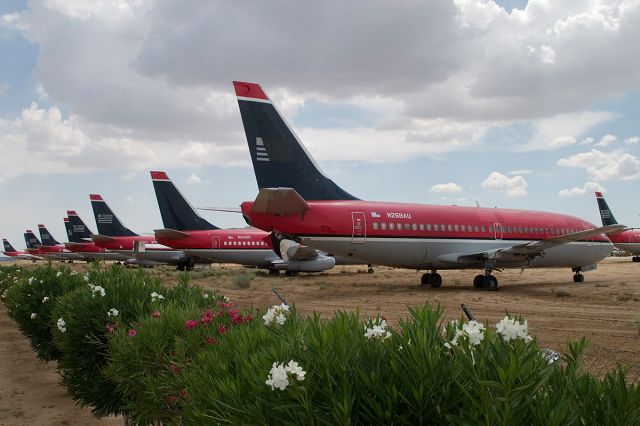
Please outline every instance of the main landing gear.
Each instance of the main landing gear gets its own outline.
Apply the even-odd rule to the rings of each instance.
[[[633,262],[640,262],[640,256],[633,256],[632,259]]]
[[[576,268],[572,268],[572,270],[574,273],[573,278],[573,282],[576,283],[583,283],[585,278],[583,274],[581,274],[581,268],[577,267]]]
[[[370,264],[369,263],[367,272],[370,274],[374,273],[374,269],[372,264]]]
[[[480,274],[475,277],[473,281],[473,287],[479,289],[490,291],[496,291],[498,288],[498,282],[496,277],[491,274],[491,270],[486,270],[484,275]]]
[[[430,273],[426,273],[422,275],[421,280],[421,285],[425,285],[429,284],[433,287],[440,287],[442,284],[442,279],[441,275],[436,272],[436,270],[432,270]]]

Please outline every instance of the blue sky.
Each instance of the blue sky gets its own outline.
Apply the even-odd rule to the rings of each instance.
[[[618,1],[573,3],[541,1],[461,1],[407,2],[402,10],[393,1],[364,8],[357,0],[347,6],[336,0],[318,3],[303,11],[298,3],[284,1],[270,8],[258,1],[239,4],[216,2],[185,4],[176,0],[52,0],[33,2],[6,0],[0,4],[0,176],[0,235],[23,248],[22,230],[45,223],[56,238],[64,241],[63,214],[74,208],[95,228],[87,194],[100,192],[124,223],[143,234],[161,226],[148,171],[165,169],[195,206],[234,206],[255,196],[257,190],[230,80],[260,82],[330,177],[351,193],[365,199],[444,204],[480,205],[565,212],[599,224],[593,191],[601,188],[620,222],[639,227],[640,131],[640,50],[638,46],[640,7]],[[238,214],[203,212],[203,216],[223,227],[245,226]]]

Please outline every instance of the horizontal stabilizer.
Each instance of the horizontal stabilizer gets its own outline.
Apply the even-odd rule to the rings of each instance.
[[[104,235],[97,234],[93,234],[92,236],[91,234],[91,240],[96,243],[108,243],[115,242],[116,238]]]
[[[176,230],[172,229],[158,229],[154,231],[156,239],[168,239],[175,240],[189,238],[190,234],[189,233]]]
[[[310,207],[308,203],[292,188],[262,188],[259,192],[250,210],[255,213],[262,213],[274,215],[304,214]]]
[[[199,210],[214,211],[223,212],[238,213],[242,213],[242,209],[235,207],[197,207],[195,208]]]

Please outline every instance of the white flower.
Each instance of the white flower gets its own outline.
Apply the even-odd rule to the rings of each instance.
[[[290,309],[288,305],[283,303],[280,305],[276,305],[272,306],[262,318],[266,326],[270,326],[274,322],[281,326],[286,322],[286,316],[290,313]]]
[[[484,335],[483,330],[484,332],[484,324],[478,322],[472,319],[469,323],[463,325],[463,330],[466,335],[469,339],[469,343],[474,346],[479,345],[483,339]]]
[[[47,297],[46,295],[44,298],[43,296],[42,303],[46,303],[49,299],[48,295]]]
[[[42,279],[38,282],[43,283],[44,283],[44,281]]]
[[[204,294],[203,292],[203,297],[204,299],[208,299],[209,298],[209,294],[205,292]]]
[[[506,315],[501,321],[496,324],[497,333],[501,335],[504,341],[507,342],[521,338],[527,341],[533,340],[528,334],[528,322],[525,320],[522,325],[518,320],[511,319]]]
[[[272,391],[276,389],[285,390],[289,384],[289,375],[294,376],[296,380],[303,381],[305,377],[306,373],[296,361],[290,360],[286,366],[282,363],[273,362],[271,369],[265,384],[271,387]]]
[[[83,277],[85,282],[88,282],[89,281],[89,277],[88,273],[83,276],[85,277]]]
[[[36,318],[37,317],[37,313],[31,313],[30,317],[31,317],[32,320]]]
[[[31,277],[28,279],[28,283],[31,284],[32,284],[32,283],[35,278],[36,277]]]
[[[71,271],[70,275],[73,275],[71,276],[76,275],[77,275],[77,272],[75,271]]]
[[[109,317],[114,317],[119,315],[119,311],[115,308],[111,308],[107,313]]]
[[[150,296],[152,296],[151,297],[152,302],[156,302],[155,301],[164,299],[164,296],[156,292],[152,292]]]
[[[92,297],[95,297],[97,293],[98,294],[103,297],[106,295],[105,289],[103,287],[90,284],[88,284],[88,286],[90,289],[92,293]]]
[[[364,336],[369,339],[378,340],[385,340],[391,337],[391,333],[386,329],[387,325],[386,320],[382,319],[378,319],[371,321],[364,325],[365,332]]]
[[[63,318],[62,317],[57,320],[57,328],[63,333],[67,332],[66,331],[66,324]]]
[[[60,277],[62,275],[62,271],[58,271],[56,274],[56,277]]]
[[[222,296],[223,299],[225,303],[229,303],[230,302],[230,298],[227,296]]]

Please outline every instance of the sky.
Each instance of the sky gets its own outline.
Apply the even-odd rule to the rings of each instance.
[[[368,200],[466,205],[556,211],[600,223],[593,191],[603,191],[619,223],[640,227],[640,120],[640,0],[528,1],[432,0],[371,0],[300,2],[292,0],[187,2],[176,0],[3,0],[0,4],[0,236],[8,238],[16,248],[24,247],[23,230],[44,222],[57,240],[66,241],[62,219],[67,209],[76,209],[95,232],[88,193],[100,193],[124,223],[138,233],[149,233],[162,226],[148,171],[165,170],[194,206],[234,207],[258,194],[231,80],[259,82],[330,178],[352,194]],[[202,212],[203,216],[220,227],[244,227],[239,214]]]

